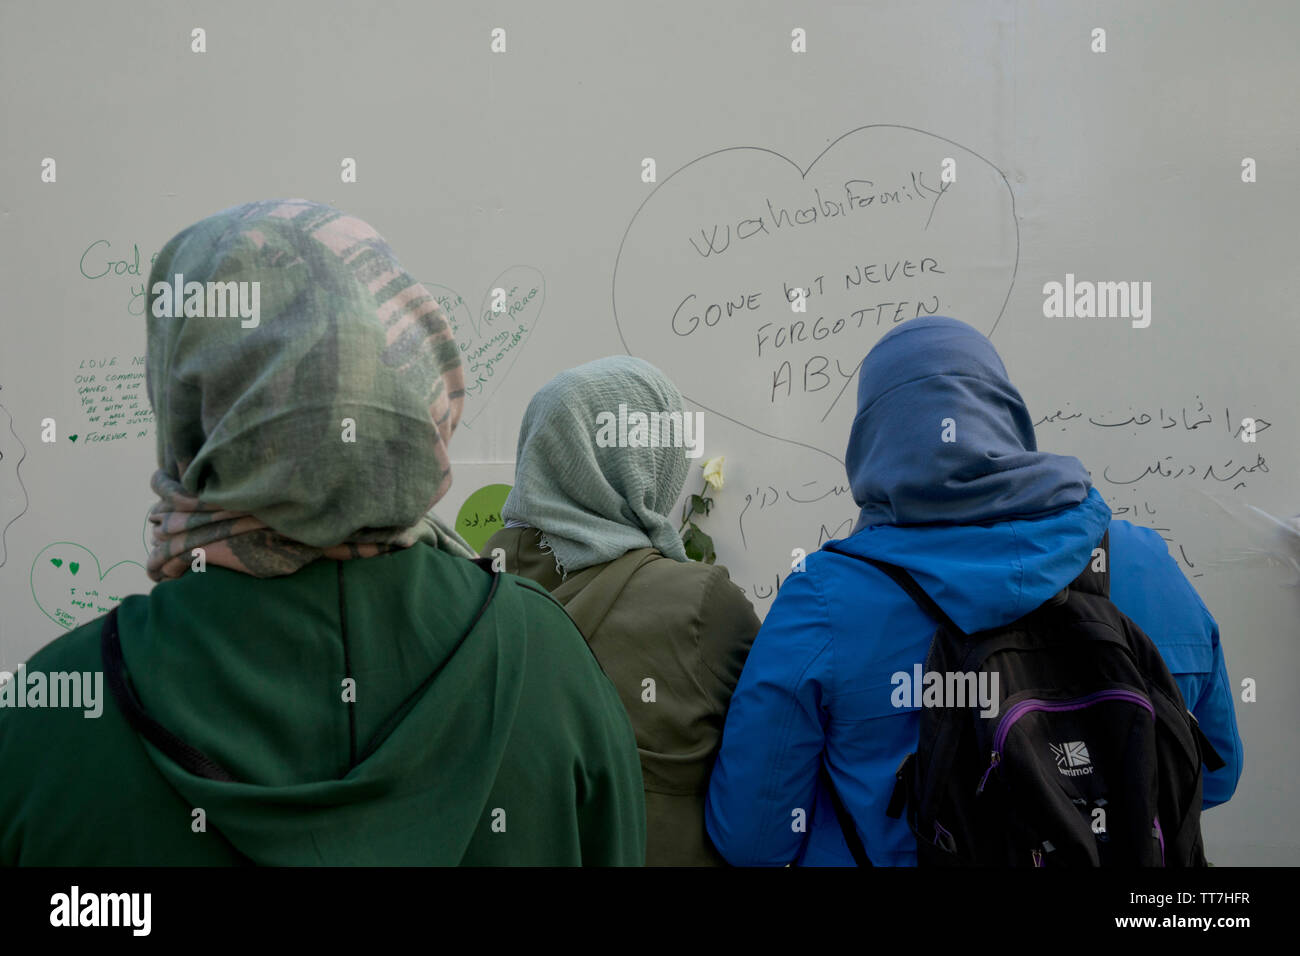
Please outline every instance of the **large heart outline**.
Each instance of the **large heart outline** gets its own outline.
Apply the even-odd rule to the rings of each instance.
[[[46,546],[34,558],[29,580],[33,598],[42,613],[64,629],[72,630],[97,618],[118,604],[129,592],[118,595],[104,595],[103,583],[117,568],[131,565],[144,571],[144,565],[132,560],[117,561],[105,571],[96,555],[86,547],[75,542],[59,541]],[[80,574],[93,565],[96,569],[97,579],[93,580]],[[76,575],[70,570],[73,562],[81,567]],[[74,604],[73,586],[81,593]],[[83,553],[86,557],[76,562],[77,552]],[[59,566],[52,565],[52,559],[62,560]]]
[[[840,353],[833,354],[840,381],[833,381],[826,393],[829,403],[806,402],[803,409],[795,403],[783,410],[789,420],[783,428],[778,416],[758,417],[748,414],[750,409],[760,407],[753,381],[741,379],[741,387],[720,395],[716,383],[698,384],[702,378],[717,379],[723,370],[749,372],[758,363],[735,348],[744,339],[720,337],[691,340],[692,348],[699,342],[711,343],[716,348],[733,349],[732,362],[717,361],[705,366],[689,355],[663,332],[664,320],[678,296],[667,299],[667,308],[663,307],[663,300],[649,306],[658,285],[671,286],[676,282],[680,287],[676,291],[696,291],[689,278],[680,278],[673,274],[673,266],[679,266],[682,276],[698,277],[701,265],[694,257],[672,259],[675,252],[681,252],[681,243],[669,248],[660,240],[658,244],[637,234],[638,227],[648,216],[650,223],[642,227],[646,236],[653,236],[665,222],[675,229],[680,223],[673,218],[674,205],[694,210],[694,202],[688,208],[683,200],[689,197],[705,207],[711,202],[721,206],[738,200],[750,205],[756,201],[747,193],[742,176],[724,177],[714,171],[733,163],[732,171],[743,166],[758,170],[757,182],[760,188],[768,176],[774,177],[770,182],[779,182],[781,178],[773,169],[794,169],[799,179],[790,178],[789,183],[815,191],[815,181],[808,178],[826,162],[842,171],[851,162],[869,166],[902,166],[902,161],[888,155],[890,146],[902,156],[924,151],[940,156],[951,154],[958,157],[958,167],[963,168],[969,181],[972,169],[976,173],[975,186],[967,191],[954,219],[959,224],[934,233],[953,247],[961,247],[962,231],[971,229],[959,215],[973,204],[996,207],[997,217],[975,219],[980,230],[1004,231],[1003,244],[1008,255],[992,269],[965,265],[964,258],[951,281],[959,296],[968,296],[973,300],[983,298],[988,307],[971,309],[969,314],[956,314],[991,337],[999,324],[1008,304],[1018,270],[1020,251],[1019,226],[1014,193],[1005,174],[986,158],[953,140],[912,127],[893,124],[872,124],[851,129],[828,144],[806,167],[771,149],[743,146],[715,150],[685,164],[658,183],[639,205],[623,235],[616,259],[611,286],[613,313],[618,334],[626,353],[649,359],[677,381],[692,404],[756,433],[801,447],[821,452],[842,463],[842,447],[847,438],[847,422],[838,420],[846,417],[848,405],[841,401],[848,386],[856,381],[856,368],[874,340],[866,342],[866,335],[848,336],[842,341],[849,347],[836,343],[847,359],[842,364]],[[817,259],[816,240],[810,243],[812,251],[787,238],[798,230],[791,230],[768,251],[769,258],[791,248],[796,251],[780,261],[783,268],[787,260]],[[942,224],[945,207],[940,201],[949,195],[946,186],[930,205],[921,232],[929,231],[932,219]],[[670,183],[682,183],[680,199],[668,193],[668,200],[662,202],[668,212],[655,213],[656,203]],[[745,271],[746,261],[727,249],[732,257],[720,268],[724,277],[731,268],[738,276]],[[711,239],[701,227],[699,234],[705,249],[693,241],[694,251],[707,259],[715,250]],[[651,262],[647,249],[661,254],[653,257],[654,271],[643,270],[654,279],[650,281],[636,270],[645,264],[637,256]],[[883,232],[871,240],[878,246],[888,246],[895,241],[891,232]],[[778,314],[783,305],[772,311],[772,318],[779,322],[783,318],[798,319],[803,317]],[[701,213],[706,225],[723,222],[728,212],[714,220]],[[917,223],[926,211],[924,202],[916,205]],[[779,229],[761,228],[765,239],[779,233]],[[997,255],[997,243],[975,247],[982,252],[989,248]],[[741,401],[739,410],[734,399],[744,394],[747,387],[749,401]],[[847,255],[857,251],[856,246],[865,244],[855,238]],[[808,324],[812,324],[815,306],[809,305]],[[746,219],[737,225],[737,235],[745,239],[738,226],[757,220]],[[657,333],[648,334],[646,329],[659,323]],[[883,145],[875,145],[872,138],[884,136]],[[940,304],[938,314],[954,314]],[[843,203],[827,202],[826,207],[838,205],[843,213]],[[727,223],[727,238],[730,245],[732,227]],[[826,422],[833,411],[838,417],[835,422]],[[630,247],[629,239],[638,239],[637,248]],[[895,191],[895,210],[902,208]],[[746,276],[752,287],[759,283],[750,276]],[[1010,222],[1010,231],[1001,217],[1005,214]],[[683,334],[674,323],[671,330],[678,335]],[[845,215],[837,229],[852,218]],[[780,183],[780,188],[789,193],[788,184]],[[886,204],[882,201],[875,211],[880,212]],[[836,155],[836,147],[849,150]],[[775,405],[777,389],[773,386],[772,393]],[[856,136],[857,140],[849,145],[845,141]],[[816,433],[816,438],[806,438],[808,432]],[[766,209],[776,214],[769,201]],[[829,222],[832,217],[823,215],[823,221]],[[654,342],[655,334],[665,341]],[[751,236],[758,234],[750,224]],[[967,285],[980,291],[968,292]],[[749,248],[763,249],[760,243]],[[876,153],[886,154],[882,161]],[[999,278],[1002,272],[1006,273],[1004,281]],[[682,237],[672,232],[673,239]],[[741,259],[739,267],[732,264]]]
[[[541,320],[546,294],[546,281],[540,270],[528,265],[515,265],[504,270],[490,283],[477,313],[471,313],[463,297],[446,285],[427,281],[422,283],[435,297],[448,316],[465,364],[467,407],[461,422],[468,427],[481,415],[508,376]],[[506,294],[504,308],[499,312],[492,311],[493,289],[502,288]],[[504,346],[507,354],[496,356]]]

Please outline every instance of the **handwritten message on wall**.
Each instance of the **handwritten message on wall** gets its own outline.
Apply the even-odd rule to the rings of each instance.
[[[971,150],[929,133],[898,126],[870,126],[850,132],[829,145],[820,156],[788,157],[759,146],[727,149],[698,158],[662,180],[633,217],[619,250],[613,286],[615,319],[626,349],[663,369],[695,403],[763,433],[841,455],[853,413],[852,383],[860,360],[883,334],[907,319],[934,314],[957,315],[989,335],[1005,307],[1018,261],[1018,233],[1011,190],[1001,172]],[[946,162],[956,179],[940,180]]]
[[[86,446],[152,438],[154,418],[145,386],[145,356],[128,354],[79,358],[71,381],[76,390],[81,427],[66,434],[67,439],[75,444]]]

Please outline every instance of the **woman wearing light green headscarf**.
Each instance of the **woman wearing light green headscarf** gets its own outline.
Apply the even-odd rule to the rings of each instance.
[[[27,662],[27,672],[105,672],[100,719],[86,721],[78,709],[0,708],[0,864],[640,864],[644,858],[644,807],[633,733],[617,695],[573,625],[543,589],[521,579],[487,572],[429,512],[451,484],[447,449],[464,397],[460,357],[445,315],[369,225],[328,207],[297,199],[243,205],[200,221],[167,243],[150,274],[147,371],[158,432],[152,593],[127,598],[114,612],[51,643]],[[246,318],[208,309],[214,283],[256,309]]]
[[[501,512],[508,525],[489,540],[482,553],[503,552],[507,570],[542,584],[567,609],[616,687],[635,729],[645,786],[647,822],[646,865],[725,865],[705,833],[703,808],[712,762],[719,746],[726,710],[759,623],[747,599],[722,567],[689,562],[670,517],[684,486],[688,465],[684,443],[658,439],[640,448],[610,440],[609,422],[621,413],[665,416],[685,413],[681,393],[657,368],[640,359],[618,355],[562,372],[535,395],[525,414],[518,443],[515,483]]]

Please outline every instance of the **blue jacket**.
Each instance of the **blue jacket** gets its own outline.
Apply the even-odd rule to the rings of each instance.
[[[1242,769],[1242,750],[1217,625],[1155,532],[1112,518],[1078,459],[1038,452],[1031,418],[991,343],[969,325],[935,316],[902,323],[879,341],[861,365],[858,406],[845,463],[861,517],[851,537],[835,543],[842,550],[904,567],[958,626],[968,633],[1007,624],[1035,609],[1078,577],[1109,528],[1110,598],[1156,643],[1187,703],[1227,766],[1204,774],[1203,806],[1215,806],[1231,797]],[[735,865],[853,865],[835,815],[818,780],[824,762],[875,865],[916,865],[914,838],[905,822],[885,816],[897,767],[918,743],[919,711],[893,707],[891,674],[922,664],[936,626],[886,574],[855,558],[820,550],[786,579],[755,641],[732,699],[706,802],[707,832],[722,855]]]
[[[885,816],[897,766],[918,744],[919,710],[892,707],[890,675],[922,662],[936,626],[892,580],[868,564],[822,550],[807,557],[805,571],[789,574],[755,641],[730,706],[706,804],[706,827],[716,847],[733,865],[854,865],[817,775],[823,760],[854,820],[870,859],[877,865],[915,866],[914,839],[905,822]],[[840,549],[904,566],[962,630],[969,632],[1009,623],[1057,593],[1082,571],[1109,524],[1112,601],[1154,640],[1196,718],[1227,766],[1204,774],[1203,806],[1215,806],[1231,797],[1241,772],[1242,750],[1217,625],[1155,532],[1115,519],[1095,489],[1084,502],[1051,517],[975,526],[869,528],[837,543]],[[792,828],[795,808],[806,809],[807,833]]]

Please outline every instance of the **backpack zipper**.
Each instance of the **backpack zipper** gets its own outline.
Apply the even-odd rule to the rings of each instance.
[[[1001,763],[1001,754],[1011,727],[1023,714],[1035,711],[1057,712],[1084,709],[1103,700],[1125,700],[1143,706],[1155,720],[1154,707],[1145,696],[1134,691],[1118,689],[1111,689],[1064,701],[1048,701],[1036,698],[1023,700],[1014,705],[1004,714],[997,727],[990,762],[976,790],[976,796],[982,794],[991,772]]]
[[[976,792],[977,797],[982,793],[989,777],[992,772],[1000,763],[1000,753],[995,749],[991,755],[990,763],[979,783]]]
[[[941,848],[950,852],[956,852],[956,845],[955,840],[950,832],[945,829],[936,819],[934,825],[935,834],[933,843]]]

